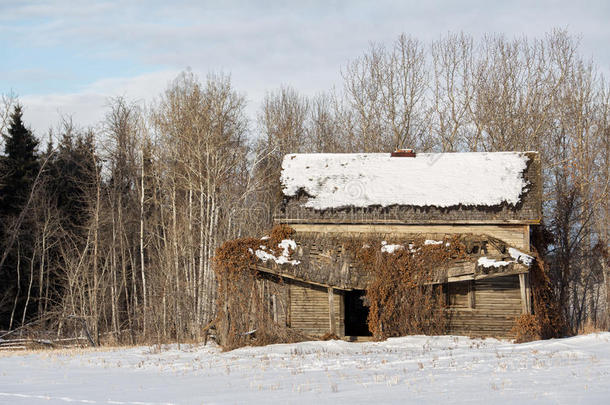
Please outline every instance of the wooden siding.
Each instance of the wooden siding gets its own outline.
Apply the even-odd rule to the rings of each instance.
[[[458,310],[465,310],[470,309],[470,294],[472,287],[472,281],[465,281],[459,282],[451,283],[447,285],[447,304],[451,309]]]
[[[286,325],[288,317],[288,297],[289,293],[288,288],[285,284],[279,283],[275,280],[273,280],[262,278],[261,281],[264,285],[264,292],[267,299],[268,308],[269,312],[272,316],[274,321],[281,325]]]
[[[490,279],[474,281],[474,308],[468,309],[468,293],[467,283],[454,283],[447,286],[450,319],[449,334],[476,336],[489,336],[509,338],[513,337],[510,332],[514,324],[516,318],[522,314],[522,306],[519,279],[517,275],[498,277]]]
[[[290,227],[294,229],[297,233],[313,233],[348,236],[355,236],[366,234],[393,235],[399,237],[409,234],[425,234],[427,235],[436,234],[441,240],[444,235],[451,234],[468,234],[487,235],[498,238],[512,246],[529,251],[529,225],[490,225],[486,224],[478,225],[401,225],[392,224],[376,225],[352,224],[290,224]]]
[[[298,283],[291,283],[289,291],[289,326],[312,336],[320,336],[330,331],[329,292],[325,289]],[[336,291],[333,294],[333,301],[335,320],[335,333],[340,336],[344,336],[344,308],[343,297],[340,292]]]

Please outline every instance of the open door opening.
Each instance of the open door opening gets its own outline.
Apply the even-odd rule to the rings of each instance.
[[[369,330],[367,321],[369,312],[369,308],[368,304],[365,300],[365,290],[356,290],[352,291],[347,291],[344,296],[345,304],[345,336],[371,336],[371,332]]]

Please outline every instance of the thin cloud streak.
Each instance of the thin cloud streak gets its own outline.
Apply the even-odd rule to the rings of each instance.
[[[139,102],[149,102],[155,98],[173,78],[180,73],[176,70],[168,70],[126,78],[110,78],[97,81],[81,91],[73,93],[58,93],[21,96],[20,100],[24,105],[24,118],[31,126],[39,137],[44,136],[50,128],[54,126],[60,117],[65,116],[71,117],[78,125],[85,127],[96,127],[105,114],[110,98],[118,96],[124,96]]]

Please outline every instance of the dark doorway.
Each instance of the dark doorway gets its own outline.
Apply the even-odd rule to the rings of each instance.
[[[355,290],[345,292],[345,336],[371,336],[368,326],[367,320],[369,312],[369,307],[367,303],[365,303],[365,291],[361,290]]]

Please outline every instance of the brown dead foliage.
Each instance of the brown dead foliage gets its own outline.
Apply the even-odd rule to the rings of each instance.
[[[511,332],[516,335],[515,342],[520,343],[535,340],[552,338],[565,336],[567,332],[567,324],[562,315],[560,305],[548,275],[548,269],[542,257],[535,252],[536,259],[530,270],[530,278],[532,290],[533,315],[528,314],[518,317]]]
[[[295,231],[285,225],[280,225],[273,228],[268,239],[262,240],[258,238],[243,238],[227,241],[216,250],[213,266],[218,284],[216,307],[216,319],[217,339],[224,350],[229,350],[248,345],[263,345],[275,343],[289,343],[305,340],[305,335],[274,322],[269,299],[272,294],[280,294],[279,285],[275,283],[266,283],[254,268],[258,258],[252,253],[264,245],[267,251],[279,254],[278,243],[292,235]]]
[[[370,239],[363,244],[362,240],[350,243],[347,248],[353,252],[359,264],[373,275],[373,279],[365,295],[370,304],[368,322],[370,331],[376,339],[384,339],[388,337],[416,334],[442,334],[446,332],[448,321],[444,310],[445,300],[441,286],[429,284],[454,260],[465,256],[464,246],[457,237],[444,239],[442,244],[425,244],[424,238],[417,240],[394,241],[390,243],[404,245],[403,249],[397,249],[393,253],[381,252],[382,239]]]
[[[325,341],[334,340],[340,340],[340,337],[334,333],[328,332],[321,336],[320,336],[319,340]]]
[[[515,323],[511,331],[515,336],[515,342],[520,343],[532,341],[541,339],[541,325],[539,320],[537,316],[532,314],[524,314],[516,318]]]
[[[269,241],[272,247],[276,247],[282,240],[291,238],[294,235],[295,231],[294,229],[284,224],[278,224],[273,227],[270,233],[270,237]]]

